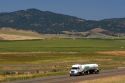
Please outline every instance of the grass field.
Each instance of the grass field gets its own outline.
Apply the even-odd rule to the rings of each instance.
[[[125,44],[125,40],[112,40],[108,39],[106,40],[100,39],[102,40],[98,39],[78,39],[74,40],[70,39],[49,39],[47,40],[40,40],[24,41],[0,41],[0,52],[49,52],[47,51],[52,52],[70,52],[68,51],[73,52],[86,52],[90,51],[89,52],[108,50],[124,50]]]
[[[116,40],[110,39],[105,39],[107,40],[101,39],[78,39],[74,40],[70,39],[48,39],[46,40],[40,40],[20,41],[0,41],[0,69],[1,79],[3,75],[3,80],[11,80],[17,78],[25,79],[23,77],[23,76],[26,78],[33,77],[46,76],[51,75],[68,74],[68,70],[69,71],[72,64],[76,64],[77,63],[81,64],[90,63],[96,63],[100,65],[101,70],[111,69],[121,67],[124,65],[125,65],[125,56],[117,56],[106,54],[99,54],[96,52],[101,51],[125,51],[125,40],[123,39]],[[7,73],[9,72],[9,77],[8,75],[6,76]],[[18,74],[15,73],[16,72],[18,72]],[[14,71],[14,75],[13,72],[13,70]],[[11,75],[10,73],[11,71]]]

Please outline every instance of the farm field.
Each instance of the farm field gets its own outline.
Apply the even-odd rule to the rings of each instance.
[[[41,40],[15,41],[0,41],[0,67],[1,81],[3,80],[7,80],[24,79],[38,77],[54,75],[57,75],[68,74],[69,71],[72,64],[77,64],[75,63],[82,64],[91,63],[95,63],[99,64],[101,70],[115,69],[123,67],[124,64],[125,66],[125,58],[124,54],[121,53],[121,55],[115,56],[111,54],[99,53],[97,52],[108,51],[120,51],[124,52],[125,50],[125,40],[123,39],[116,39],[118,40],[109,39],[103,40],[105,39],[78,39],[74,40],[70,39],[49,39],[45,40]]]

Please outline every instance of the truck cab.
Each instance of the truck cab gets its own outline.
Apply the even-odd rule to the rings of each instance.
[[[78,64],[74,64],[76,65],[72,65],[72,67],[70,71],[70,76],[77,75],[81,75],[83,70],[82,65]]]

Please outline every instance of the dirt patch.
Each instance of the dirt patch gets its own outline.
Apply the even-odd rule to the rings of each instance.
[[[100,52],[96,52],[99,54],[103,54],[110,55],[122,56],[125,56],[125,51],[104,51]]]
[[[112,61],[112,59],[95,59],[95,61]]]

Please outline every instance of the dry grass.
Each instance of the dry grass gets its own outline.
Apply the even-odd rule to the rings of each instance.
[[[41,35],[36,32],[31,31],[19,30],[8,28],[4,28],[0,29],[0,39],[3,40],[25,40],[38,39],[43,39]]]
[[[26,36],[24,35],[31,36],[40,36],[42,35],[38,33],[33,31],[27,30],[19,30],[10,28],[6,28],[4,27],[0,29],[0,33],[3,34],[8,34],[15,35],[19,35]]]
[[[2,75],[0,75],[0,81],[3,80],[4,80],[4,76]]]
[[[125,83],[125,75],[121,76],[115,76],[103,78],[94,80],[89,80],[81,82],[77,82],[80,83]]]
[[[0,82],[5,81],[9,81],[17,79],[24,79],[31,78],[35,75],[33,74],[23,74],[21,75],[4,75],[6,76],[2,75],[0,77]]]
[[[125,56],[125,51],[105,51],[101,52],[96,52],[100,54],[112,55],[121,56]]]
[[[3,40],[26,40],[39,39],[43,39],[39,37],[24,36],[18,35],[12,35],[4,34],[0,34],[0,38]]]

